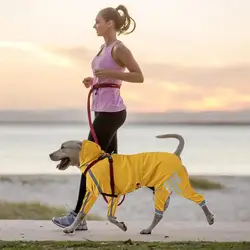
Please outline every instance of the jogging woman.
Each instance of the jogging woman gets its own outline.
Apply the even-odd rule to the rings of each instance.
[[[92,64],[93,77],[88,77],[83,80],[85,87],[88,88],[95,84],[108,83],[116,84],[121,86],[123,80],[124,81],[134,83],[142,83],[144,79],[142,72],[131,52],[122,42],[117,39],[117,35],[124,34],[130,34],[135,30],[136,24],[134,20],[130,16],[125,6],[120,5],[116,8],[111,8],[111,7],[103,9],[97,15],[94,26],[98,36],[103,36],[105,43],[101,46],[100,50],[94,58]],[[92,97],[92,110],[95,114],[95,118],[93,122],[93,126],[98,140],[98,143],[105,152],[110,153],[118,153],[117,140],[117,130],[124,124],[127,115],[126,111],[126,107],[120,94],[120,89],[107,87],[94,90]],[[71,211],[67,216],[51,219],[58,226],[63,228],[72,224],[78,212],[80,211],[86,190],[86,177],[82,174],[77,204],[75,210]],[[87,230],[86,220],[80,226],[79,224],[78,230]],[[94,141],[94,140],[90,131],[88,138],[88,140]],[[126,68],[129,72],[124,72]]]

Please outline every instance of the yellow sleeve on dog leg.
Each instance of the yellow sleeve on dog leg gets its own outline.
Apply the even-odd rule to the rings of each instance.
[[[84,198],[82,205],[81,211],[85,216],[88,213],[97,199],[97,196],[91,192],[87,190],[87,191]]]
[[[163,215],[165,204],[170,194],[167,189],[163,186],[160,187],[156,190],[155,191],[154,199],[155,207],[155,212]]]
[[[113,197],[108,197],[108,214],[106,215],[111,216],[113,216],[114,217],[116,212],[117,206],[119,202],[119,198],[120,196],[116,197],[117,198]]]

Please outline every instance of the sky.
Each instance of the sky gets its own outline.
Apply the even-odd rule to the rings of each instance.
[[[121,1],[113,0],[106,1],[100,0],[91,1],[73,0],[0,0],[0,82],[1,88],[0,109],[46,109],[69,108],[85,108],[88,90],[80,83],[84,77],[91,76],[91,60],[103,42],[102,38],[96,36],[93,26],[98,11],[106,6],[116,7],[120,4],[124,4],[137,23],[135,32],[127,36],[118,36],[131,51],[142,69],[145,79],[144,83],[130,83],[124,82],[121,92],[128,109],[132,111],[153,112],[175,111],[238,110],[250,108],[250,0],[161,0],[154,1],[146,0],[125,0]]]

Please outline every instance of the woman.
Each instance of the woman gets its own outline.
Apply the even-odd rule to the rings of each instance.
[[[134,20],[130,16],[125,6],[120,5],[116,8],[111,8],[111,7],[103,9],[97,15],[94,27],[96,30],[98,36],[102,36],[105,42],[98,53],[94,58],[92,62],[92,69],[94,77],[88,77],[83,80],[85,87],[88,88],[94,84],[101,83],[114,83],[120,85],[122,81],[137,83],[142,83],[144,79],[142,72],[131,52],[121,41],[117,40],[117,34],[130,34],[135,30],[136,24]],[[126,107],[120,94],[120,90],[117,88],[101,88],[93,91],[93,98],[92,109],[95,113],[95,118],[93,122],[93,126],[97,136],[99,144],[104,151],[108,153],[118,153],[117,142],[117,131],[124,123],[126,119]],[[60,227],[66,227],[72,224],[77,214],[81,210],[82,203],[86,190],[86,177],[82,174],[78,200],[75,210],[70,212],[67,216],[52,219],[53,222]],[[88,230],[85,220],[78,228],[78,230]],[[88,140],[94,141],[90,131]],[[127,67],[129,72],[124,72]],[[130,28],[133,24],[131,31],[128,31]]]

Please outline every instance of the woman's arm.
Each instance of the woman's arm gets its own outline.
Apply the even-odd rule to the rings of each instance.
[[[96,69],[95,72],[95,76],[98,77],[104,77],[112,78],[124,81],[136,83],[141,83],[145,80],[144,79],[142,72],[139,66],[133,56],[131,52],[127,47],[122,44],[118,43],[120,44],[115,45],[113,49],[112,54],[114,61],[119,65],[128,69],[130,71],[128,72],[120,72],[116,70],[104,69]]]
[[[129,72],[114,72],[114,78],[124,81],[130,82],[141,83],[144,81],[144,77],[140,68],[138,64],[132,54],[130,50],[123,44],[122,43],[118,43],[118,44],[114,46],[113,53],[114,60],[120,65],[128,69]]]

